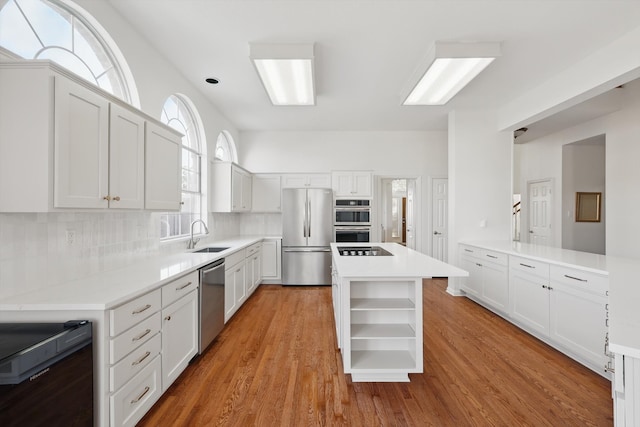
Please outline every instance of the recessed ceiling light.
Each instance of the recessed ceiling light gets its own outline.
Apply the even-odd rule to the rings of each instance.
[[[208,83],[213,84],[218,84],[219,82],[219,80],[214,78],[207,78],[204,80]]]

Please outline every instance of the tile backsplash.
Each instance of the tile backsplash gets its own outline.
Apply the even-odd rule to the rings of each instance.
[[[163,255],[185,251],[186,239],[160,242],[160,214],[147,212],[107,212],[102,213],[56,213],[0,214],[0,297],[27,292],[42,287],[42,283],[51,286],[132,264],[146,256]],[[208,221],[210,235],[202,237],[200,247],[209,242],[239,235],[280,235],[282,228],[280,214],[209,214]]]

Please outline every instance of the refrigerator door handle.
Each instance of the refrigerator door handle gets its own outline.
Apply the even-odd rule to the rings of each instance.
[[[303,231],[303,237],[307,238],[308,237],[307,233],[308,223],[308,208],[307,204],[308,204],[306,199],[305,197],[304,208],[304,212]]]
[[[307,237],[311,237],[311,202],[312,201],[308,200],[308,214],[307,221],[308,225],[307,232]]]

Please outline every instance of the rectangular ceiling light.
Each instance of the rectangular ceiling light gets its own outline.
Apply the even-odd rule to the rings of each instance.
[[[262,83],[273,105],[280,106],[308,106],[315,105],[314,62],[314,44],[255,44],[251,43],[250,48],[250,57],[260,77]]]
[[[463,43],[435,42],[430,50],[410,80],[411,86],[411,91],[405,98],[403,105],[444,105],[493,61],[497,57],[501,55],[500,43],[473,43],[469,42]]]

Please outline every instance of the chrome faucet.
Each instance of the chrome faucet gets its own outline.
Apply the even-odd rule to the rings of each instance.
[[[200,219],[199,219],[192,221],[190,228],[190,240],[189,240],[187,245],[187,249],[194,249],[200,238],[198,238],[194,239],[193,233],[194,225],[199,222],[201,223],[205,230],[205,234],[209,234],[209,231],[204,221]]]

